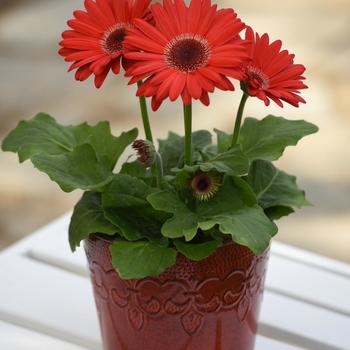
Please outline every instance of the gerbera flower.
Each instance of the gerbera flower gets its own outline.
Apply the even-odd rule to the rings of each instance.
[[[214,197],[219,190],[222,180],[222,178],[220,174],[210,172],[210,173],[199,172],[195,175],[191,181],[191,186],[194,197],[201,201],[208,201]]]
[[[131,60],[135,60],[135,64],[126,69],[126,76],[132,77],[130,83],[134,83],[143,79],[147,78],[138,91],[138,96],[152,97],[152,106],[154,110],[158,109],[163,100],[169,97],[172,102],[180,96],[185,104],[189,105],[193,99],[200,99],[203,104],[208,105],[209,99],[208,92],[213,92],[216,87],[222,90],[235,90],[228,77],[237,78],[241,77],[240,67],[247,56],[245,44],[238,35],[245,27],[233,9],[217,10],[217,5],[211,5],[211,0],[192,0],[188,8],[183,0],[164,0],[163,5],[158,3],[150,7],[155,23],[155,27],[142,20],[138,19],[134,21],[135,27],[130,30],[124,44],[128,51],[125,56]]]
[[[98,89],[103,83],[111,69],[115,74],[119,74],[121,61],[124,51],[123,44],[125,37],[132,26],[135,18],[144,18],[149,19],[149,5],[152,0],[85,0],[85,7],[86,11],[79,10],[74,12],[74,19],[68,21],[67,23],[71,30],[64,31],[62,35],[63,39],[60,43],[62,47],[59,51],[60,55],[64,56],[67,62],[75,62],[70,66],[69,71],[77,69],[75,76],[76,80],[83,81],[90,77],[93,73],[95,76],[95,85]],[[124,67],[128,64],[124,59],[122,62]]]
[[[267,33],[261,37],[249,27],[246,32],[246,40],[250,43],[248,48],[251,61],[243,67],[245,77],[242,80],[244,88],[249,95],[257,97],[264,101],[267,107],[270,103],[270,99],[283,108],[282,100],[296,107],[301,103],[305,103],[305,101],[299,94],[301,89],[308,88],[302,81],[305,79],[302,75],[305,71],[305,67],[300,64],[294,64],[294,59],[295,55],[291,54],[286,50],[281,51],[282,43],[279,39],[271,44]]]

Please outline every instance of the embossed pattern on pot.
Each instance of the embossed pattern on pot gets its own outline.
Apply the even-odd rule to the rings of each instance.
[[[232,243],[226,244],[220,248],[211,257],[199,262],[193,262],[178,254],[177,263],[159,276],[138,280],[121,280],[113,268],[108,248],[109,240],[95,236],[84,242],[90,268],[105,350],[195,350],[199,349],[214,350],[253,350],[258,320],[261,299],[263,292],[268,252],[258,258],[246,248]]]

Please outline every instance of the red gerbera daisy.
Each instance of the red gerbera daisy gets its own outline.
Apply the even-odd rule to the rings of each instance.
[[[281,51],[282,41],[278,40],[270,44],[268,34],[264,34],[263,36],[255,35],[252,29],[248,28],[246,32],[246,39],[250,44],[249,46],[250,62],[244,66],[244,78],[242,79],[243,85],[249,95],[257,97],[264,101],[267,107],[270,103],[270,99],[283,108],[282,100],[296,107],[301,103],[305,103],[305,101],[299,94],[301,89],[308,87],[301,81],[305,79],[302,75],[305,71],[305,67],[300,64],[294,64],[294,59],[295,55],[291,54],[286,50]]]
[[[233,84],[226,77],[240,78],[242,74],[240,68],[247,56],[245,43],[238,35],[246,27],[232,9],[217,10],[217,5],[211,5],[211,0],[192,0],[190,6],[186,6],[184,0],[164,0],[163,5],[158,3],[150,7],[155,23],[154,27],[142,20],[138,19],[134,21],[135,26],[130,32],[125,41],[125,46],[128,52],[124,56],[131,60],[136,60],[134,64],[126,69],[126,76],[132,77],[130,83],[134,83],[143,79],[147,78],[138,91],[138,95],[152,97],[152,106],[154,110],[158,109],[163,100],[169,97],[171,101],[176,100],[181,94],[184,104],[189,105],[193,99],[200,99],[203,104],[208,105],[209,99],[208,92],[213,92],[216,87],[223,90],[234,90]]]
[[[86,11],[74,11],[74,19],[68,21],[67,24],[72,30],[65,31],[62,35],[63,39],[60,43],[62,47],[59,51],[60,55],[64,56],[67,62],[74,62],[69,69],[69,71],[77,69],[75,76],[76,80],[83,81],[90,77],[93,73],[95,76],[95,85],[98,89],[102,85],[108,73],[112,68],[113,73],[118,74],[120,70],[120,62],[123,55],[123,42],[129,30],[133,25],[134,18],[144,18],[149,19],[149,5],[152,0],[85,0],[85,7]],[[125,67],[127,62],[123,61],[123,66]]]

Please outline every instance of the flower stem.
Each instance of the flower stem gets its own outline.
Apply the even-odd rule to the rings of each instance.
[[[243,94],[239,107],[237,114],[235,123],[234,130],[233,134],[231,147],[235,146],[237,144],[240,132],[243,115],[245,105],[249,96],[250,95],[245,92],[243,92]]]
[[[147,107],[146,98],[143,96],[139,96],[139,99],[140,107],[145,135],[147,140],[153,144],[153,137],[149,119],[149,116]],[[160,188],[161,186],[162,173],[163,173],[162,167],[162,163],[159,163],[159,162],[158,158],[157,160],[151,167],[152,176],[156,178],[157,183],[157,187]],[[139,88],[143,83],[144,82],[140,81],[137,84]]]
[[[184,113],[185,134],[185,152],[184,157],[186,166],[187,165],[192,165],[192,104],[187,105],[185,104],[183,105]]]
[[[143,123],[145,134],[147,140],[153,143],[153,138],[150,124],[148,111],[145,97],[143,96],[139,96],[139,99],[141,112]],[[139,88],[142,84],[142,81],[137,82],[138,86]]]
[[[156,153],[156,159],[155,159],[157,174],[157,187],[161,189],[162,187],[163,169],[163,164],[161,155],[157,152]]]

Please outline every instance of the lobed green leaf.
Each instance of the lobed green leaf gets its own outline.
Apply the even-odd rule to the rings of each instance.
[[[206,242],[194,244],[195,243],[189,243],[179,239],[173,241],[178,251],[189,259],[195,261],[199,261],[204,259],[208,257],[218,248],[221,243],[220,241],[216,240],[214,240]]]
[[[91,190],[102,190],[113,178],[112,172],[105,162],[97,159],[95,151],[90,144],[85,144],[75,147],[73,151],[69,153],[58,155],[50,155],[43,153],[34,154],[31,159],[34,166],[39,170],[47,174],[51,180],[56,182],[64,192],[70,192],[76,189]]]
[[[240,145],[236,145],[229,150],[223,153],[218,154],[212,157],[205,161],[199,161],[194,165],[191,166],[185,165],[183,169],[175,168],[172,170],[177,173],[177,178],[183,173],[188,173],[193,174],[199,171],[205,172],[209,172],[214,171],[232,176],[239,176],[248,174],[250,164],[248,159],[241,149]]]
[[[170,131],[167,139],[163,140],[159,140],[159,152],[162,157],[164,174],[167,175],[172,175],[172,169],[178,167],[182,167],[184,163],[183,155],[184,151],[184,137],[178,135]],[[205,130],[200,130],[192,133],[193,158],[196,159],[202,158],[200,154],[206,147],[211,145],[212,141],[211,133]]]
[[[244,175],[248,173],[249,167],[249,160],[242,151],[240,146],[237,145],[225,152],[219,154],[205,162],[198,162],[198,165],[201,171],[206,172],[212,171],[212,170],[232,176]]]
[[[131,162],[127,162],[122,165],[120,172],[120,174],[126,174],[134,177],[141,178],[145,178],[147,175],[147,170],[143,164],[138,160]]]
[[[217,135],[217,149],[219,153],[221,153],[225,152],[230,149],[232,142],[232,135],[226,133],[220,130],[216,129],[214,129],[214,131]]]
[[[310,204],[305,197],[305,192],[298,187],[296,181],[296,177],[288,174],[278,169],[270,162],[259,160],[261,161],[255,161],[252,165],[247,180],[254,190],[256,194],[259,204],[265,209],[273,207],[295,207],[300,208],[304,206],[309,206]]]
[[[293,213],[295,213],[294,212],[293,208],[289,207],[279,206],[274,206],[276,207],[272,207],[265,209],[266,216],[267,215],[271,220],[275,221],[280,219]]]
[[[160,274],[169,267],[175,264],[177,253],[175,249],[170,248],[159,245],[153,242],[143,241],[132,242],[122,241],[115,241],[109,248],[111,253],[113,266],[119,274],[122,279],[139,279],[151,276],[155,276]]]
[[[303,120],[288,120],[281,117],[277,117],[270,115],[261,120],[259,120],[252,118],[246,118],[240,132],[239,142],[242,146],[242,150],[248,157],[252,161],[259,159],[269,161],[277,160],[283,153],[286,147],[289,146],[296,145],[300,139],[306,136],[317,132],[318,130],[317,126]]]
[[[117,232],[117,228],[109,221],[105,218],[101,203],[101,194],[94,192],[85,192],[75,207],[71,219],[69,229],[69,241],[72,252],[79,246],[81,241],[88,238],[90,234],[100,233],[110,235],[115,235]]]
[[[113,136],[108,122],[101,122],[94,126],[90,126],[85,123],[75,126],[63,126],[57,123],[54,118],[44,113],[40,113],[30,121],[21,121],[18,125],[5,139],[2,144],[2,149],[6,151],[17,152],[21,163],[30,158],[35,167],[44,172],[65,191],[69,192],[79,188],[85,190],[101,190],[112,178],[112,172],[118,159],[128,145],[132,143],[137,136],[137,128],[121,134],[118,138]]]
[[[166,219],[164,213],[156,211],[146,199],[149,194],[153,193],[158,190],[151,187],[141,180],[125,174],[117,174],[106,188],[102,195],[102,204],[106,218],[114,224],[118,229],[119,234],[126,239],[130,241],[135,241],[144,238],[151,240],[159,238],[162,224]]]
[[[257,205],[256,198],[249,185],[244,181],[238,178],[233,178],[226,176],[224,181],[217,195],[208,202],[197,202],[194,207],[188,206],[175,192],[167,191],[157,192],[149,195],[147,199],[155,209],[164,211],[174,215],[165,222],[162,228],[162,234],[167,237],[172,238],[177,238],[184,237],[186,241],[190,241],[196,236],[198,229],[209,230],[217,225],[222,233],[231,235],[232,239],[237,243],[247,246],[257,254],[261,254],[268,247],[271,237],[277,233],[277,228],[269,219],[265,214],[262,208]]]

